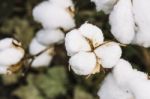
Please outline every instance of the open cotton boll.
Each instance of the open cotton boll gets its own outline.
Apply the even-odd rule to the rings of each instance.
[[[74,27],[75,27],[75,23],[74,18],[70,15],[66,9],[62,9],[62,8],[56,5],[52,4],[48,1],[45,1],[36,6],[33,10],[33,16],[36,21],[42,23],[42,24],[45,29],[58,28],[63,28],[64,30],[68,30]]]
[[[1,40],[0,41],[0,50],[2,50],[8,48],[12,46],[13,38],[6,38]]]
[[[29,51],[31,55],[34,55],[46,49],[46,46],[43,45],[39,43],[36,39],[37,38],[33,38],[31,42],[29,47]]]
[[[135,69],[133,70],[134,74],[134,78],[139,78],[140,79],[147,80],[148,76],[146,73],[139,71]]]
[[[66,37],[65,38],[65,45],[67,52],[68,55],[71,56],[75,54],[80,51],[90,51],[91,49],[89,44],[86,40],[80,33],[78,30],[75,29],[67,33]]]
[[[114,7],[114,8],[109,17],[109,22],[111,26],[111,31],[114,37],[120,42],[124,44],[130,44],[134,38],[135,34],[134,29],[135,25],[134,27],[134,20],[133,16],[132,5],[131,0],[119,0],[117,4]]]
[[[52,3],[55,4],[64,8],[73,7],[74,6],[72,0],[48,0]]]
[[[82,25],[81,26],[79,29],[79,30],[83,36],[87,38],[91,41],[92,41],[93,45],[93,47],[96,47],[103,43],[104,39],[102,31],[96,26],[88,23],[85,23]]]
[[[132,80],[130,83],[130,88],[132,91],[135,97],[135,99],[150,99],[150,93],[149,95],[150,89],[150,81],[149,80],[145,80],[137,78],[133,79]]]
[[[53,47],[48,50],[39,55],[40,56],[35,57],[35,58],[31,65],[33,67],[48,66],[50,63],[52,59],[53,55],[50,54],[54,53]],[[29,51],[31,55],[35,55],[41,52],[42,51],[43,51],[47,48],[41,44],[34,38],[33,39],[30,44],[29,49]]]
[[[96,65],[96,57],[94,53],[90,52],[80,52],[76,54],[69,59],[69,63],[72,69],[76,74],[81,75],[87,75],[92,74],[92,72],[94,69]]]
[[[97,94],[99,94],[97,95],[101,98],[99,99],[135,99],[132,94],[131,92],[125,91],[120,88],[117,84],[114,78],[113,77],[113,76],[110,72],[110,75],[109,73],[103,82],[100,89]]]
[[[12,38],[5,38],[1,40],[0,41],[0,50],[4,50],[4,49],[17,46],[21,46],[21,43],[16,40]]]
[[[115,79],[119,86],[125,89],[129,89],[128,85],[130,81],[132,81],[134,76],[134,72],[130,63],[127,61],[123,59],[120,59],[116,65],[113,70],[113,75]]]
[[[147,26],[146,25],[147,29],[142,28],[144,29],[140,29],[143,27],[140,28],[135,37],[132,43],[135,44],[142,46],[147,48],[150,47],[150,32],[149,34],[150,28]]]
[[[45,52],[35,58],[31,66],[34,67],[48,66],[51,62],[53,57],[52,55],[48,54],[48,52]]]
[[[138,28],[136,36],[133,42],[133,43],[146,47],[150,47],[150,35],[149,30],[150,32],[150,26],[149,28],[150,24],[150,15],[149,10],[150,12],[150,8],[149,4],[150,6],[150,1],[148,0],[143,0],[145,1],[139,0],[133,0],[133,8],[135,21],[137,25]]]
[[[109,42],[105,44],[100,46],[96,49],[94,51],[97,56],[100,60],[101,63],[100,64],[105,68],[110,68],[114,67],[119,60],[121,56],[122,52],[122,51],[118,43],[113,42]]]
[[[101,10],[105,12],[107,14],[109,14],[112,10],[114,6],[118,0],[90,0],[96,4],[96,7],[97,11],[101,11]]]
[[[65,36],[63,32],[58,29],[51,29],[53,30],[49,29],[43,29],[39,31],[38,32],[36,36],[37,41],[44,45],[48,46],[56,43],[61,43],[63,40]]]
[[[23,58],[25,53],[23,52],[25,51],[21,48],[9,48],[7,49],[6,49],[2,51],[0,51],[0,65],[7,65],[8,66],[16,64]]]

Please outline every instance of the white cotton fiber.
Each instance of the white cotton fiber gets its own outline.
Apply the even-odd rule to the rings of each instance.
[[[32,64],[32,67],[37,67],[48,66],[51,62],[53,57],[54,56],[50,55],[47,51],[43,53],[39,56],[35,58]]]
[[[132,81],[130,83],[130,88],[132,91],[135,97],[135,99],[150,99],[150,93],[149,95],[150,89],[150,81],[148,80],[144,80],[137,77],[137,78],[132,79]]]
[[[103,34],[101,30],[102,29],[100,29],[96,26],[89,23],[85,23],[82,25],[81,26],[79,29],[79,30],[83,36],[87,38],[93,43],[93,47],[96,47],[103,43],[104,39]]]
[[[58,29],[43,29],[39,31],[38,32],[36,36],[37,41],[42,44],[48,46],[58,43],[61,43],[63,41],[64,37],[65,36],[63,32]]]
[[[48,0],[53,4],[55,4],[63,8],[73,7],[74,6],[72,0]]]
[[[100,46],[96,49],[95,49],[94,53],[95,51],[95,53],[99,59],[101,63],[101,65],[105,68],[110,68],[114,67],[119,60],[122,54],[122,51],[118,43],[113,42],[109,42]]]
[[[113,74],[114,78],[119,86],[122,88],[126,89],[130,89],[129,86],[128,87],[130,80],[131,82],[134,77],[134,72],[130,63],[127,61],[123,59],[120,59],[116,65],[113,70]]]
[[[90,0],[93,1],[96,5],[96,7],[97,11],[101,11],[101,10],[105,12],[107,14],[109,14],[112,10],[114,6],[117,2],[119,0]]]
[[[49,65],[52,59],[53,55],[50,54],[53,53],[53,50],[50,50],[54,48],[52,48],[44,52],[38,56],[36,56],[32,64],[32,67],[36,67],[47,66]],[[30,44],[29,49],[29,51],[31,55],[35,55],[45,50],[47,48],[45,46],[41,44],[34,38],[33,39]]]
[[[76,74],[81,75],[87,75],[92,74],[93,71],[96,65],[96,57],[94,53],[90,52],[80,52],[76,54],[70,58],[69,63],[72,69]]]
[[[138,44],[138,45],[146,47],[150,47],[150,32],[149,34],[150,30],[150,12],[149,14],[150,8],[150,0],[143,0],[145,1],[141,0],[133,0],[133,6],[134,16],[137,27],[137,33],[135,38],[133,42],[134,44]]]
[[[90,51],[91,49],[89,44],[86,40],[81,34],[80,31],[79,31],[75,29],[73,30],[68,33],[67,34],[65,38],[65,45],[67,52],[68,55],[71,56],[75,54],[80,51]]]
[[[12,45],[13,39],[14,38],[7,38],[0,40],[0,50],[3,50],[7,48],[12,47],[13,43]]]
[[[97,94],[99,94],[97,95],[101,98],[99,99],[135,99],[130,91],[129,93],[128,90],[125,91],[120,88],[117,84],[114,78],[113,77],[113,76],[110,72],[110,75],[109,73],[103,82],[100,89]]]
[[[66,9],[61,9],[63,8],[56,5],[52,4],[48,1],[45,1],[36,6],[33,10],[33,16],[36,21],[42,23],[43,27],[46,29],[59,28],[63,28],[64,30],[68,30],[74,27],[75,27],[75,23],[73,18],[68,12]]]
[[[23,58],[24,54],[24,50],[21,48],[10,48],[6,49],[2,51],[0,51],[0,65],[7,65],[8,66],[16,64]]]
[[[31,42],[29,47],[29,51],[31,55],[34,55],[46,49],[46,47],[38,42],[36,39],[37,38],[33,38]]]
[[[134,27],[134,21],[132,7],[131,0],[119,0],[117,4],[114,7],[114,8],[109,17],[109,22],[111,26],[111,31],[114,37],[120,42],[124,44],[130,44],[134,38],[135,34],[134,29],[135,25]]]

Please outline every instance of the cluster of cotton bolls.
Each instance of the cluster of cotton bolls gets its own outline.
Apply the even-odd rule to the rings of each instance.
[[[54,51],[54,44],[58,44],[62,42],[64,39],[64,35],[65,37],[64,31],[67,31],[72,28],[75,27],[74,14],[74,6],[72,1],[70,0],[47,0],[49,1],[44,1],[42,2],[33,9],[33,14],[34,20],[42,24],[43,28],[44,29],[39,30],[36,35],[31,42],[29,49],[31,55],[35,55],[36,56],[33,62],[32,61],[32,66],[35,67],[44,66],[48,66],[52,59]],[[40,52],[41,54],[37,56]],[[44,52],[42,51],[45,50]]]
[[[150,28],[150,13],[149,15],[150,7],[150,1],[148,0],[90,0],[96,3],[96,9],[99,11],[103,10],[106,14],[110,14],[109,18],[109,22],[111,26],[111,31],[115,38],[119,41],[124,44],[135,44],[146,47],[150,47],[150,32],[149,34]]]
[[[101,66],[104,68],[112,68],[112,72],[108,74],[104,81],[103,82],[101,87],[98,93],[100,99],[150,99],[150,95],[148,93],[150,90],[150,82],[148,78],[147,74],[144,73],[132,68],[131,64],[127,61],[121,58],[122,51],[120,47],[120,44],[115,42],[109,41],[104,41],[104,39],[102,31],[96,26],[89,23],[85,23],[82,25],[77,29],[73,29],[72,31],[68,32],[65,38],[65,44],[68,56],[71,56],[69,60],[69,65],[70,63],[71,68],[76,74],[81,75],[89,75],[94,74],[101,71]]]
[[[101,66],[104,68],[112,68],[117,63],[121,56],[122,52],[119,43],[106,41],[104,43],[104,39],[102,31],[96,26],[88,23],[84,23],[82,26],[77,29],[71,30],[73,31],[68,32],[65,38],[65,44],[68,55],[72,57],[69,59],[69,63],[72,69],[76,74],[83,75],[87,75],[94,74],[101,71]]]
[[[16,40],[12,38],[3,38],[5,39],[1,39],[0,42],[0,74],[11,74],[18,71],[21,67],[21,64],[20,63],[24,56],[25,52],[23,48],[22,47],[21,43]]]
[[[149,82],[147,74],[144,73],[132,68],[131,64],[127,61],[123,59],[120,59],[120,60],[116,65],[113,70],[112,73],[108,74],[103,83],[98,93],[98,94],[100,97],[100,99],[150,99],[150,94],[149,96],[150,88],[150,80]]]

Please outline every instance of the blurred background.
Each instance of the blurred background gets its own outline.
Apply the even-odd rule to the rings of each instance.
[[[102,81],[109,71],[104,72],[91,76],[87,79],[83,76],[78,76],[68,69],[68,58],[63,44],[59,45],[56,45],[56,53],[54,57],[52,62],[49,67],[33,68],[29,69],[26,76],[23,76],[19,74],[9,75],[0,75],[0,99],[98,99],[97,92],[100,87]],[[41,25],[33,20],[32,13],[32,9],[43,0],[0,0],[0,38],[7,36],[11,36],[17,39],[22,42],[23,46],[28,53],[28,46],[30,42],[36,33],[41,27]],[[115,40],[113,36],[111,35],[110,31],[110,27],[108,21],[108,15],[106,15],[102,12],[96,12],[94,3],[91,3],[90,0],[74,0],[76,10],[76,14],[75,19],[78,28],[83,22],[87,21],[96,25],[102,29],[106,39],[111,40]],[[137,46],[130,45],[125,47],[122,47],[123,51],[122,57],[128,60],[132,63],[134,68],[136,68],[141,71],[149,73],[150,71],[150,54],[149,49],[145,49]]]

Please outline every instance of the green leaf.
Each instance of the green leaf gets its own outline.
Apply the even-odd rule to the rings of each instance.
[[[52,99],[57,96],[60,95],[65,95],[67,90],[67,82],[68,80],[66,72],[64,68],[64,67],[61,66],[61,67],[56,66],[58,67],[49,68],[48,72],[44,74],[32,75],[28,76],[28,83],[30,84],[34,84],[41,93],[48,98],[52,98]]]
[[[87,92],[82,88],[80,86],[76,86],[78,87],[75,87],[74,95],[74,99],[94,99],[94,98],[91,94]]]
[[[22,86],[15,91],[14,92],[13,94],[17,96],[21,99],[46,99],[43,97],[42,96],[39,92],[35,86],[31,85],[26,85],[28,86]]]

